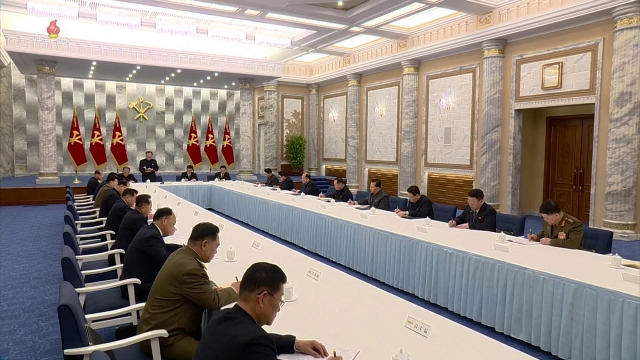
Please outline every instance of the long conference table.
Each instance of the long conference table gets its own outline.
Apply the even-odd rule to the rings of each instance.
[[[527,342],[564,359],[640,359],[640,285],[622,280],[621,271],[635,271],[608,268],[608,257],[593,253],[542,246],[528,246],[512,243],[496,247],[496,234],[448,228],[444,223],[433,222],[426,233],[416,227],[422,221],[403,219],[390,212],[378,211],[375,216],[366,211],[359,211],[342,203],[331,205],[309,196],[303,198],[240,182],[177,183],[147,186],[165,190],[200,207],[212,209],[378,280],[493,328],[498,331]]]
[[[177,215],[176,234],[165,238],[165,242],[184,244],[196,224],[204,221],[224,225],[220,235],[221,244],[217,255],[207,266],[208,276],[220,286],[225,286],[234,281],[235,277],[241,278],[245,270],[253,263],[263,261],[279,265],[287,275],[288,281],[293,287],[297,300],[286,303],[279,313],[273,325],[265,329],[270,332],[294,335],[301,339],[317,339],[331,348],[335,347],[360,350],[357,360],[386,360],[401,349],[411,355],[411,360],[441,359],[533,359],[529,356],[519,351],[373,286],[225,219],[154,185],[134,184],[141,194],[151,194],[154,210],[160,207],[171,207]],[[237,261],[229,262],[225,260],[225,253],[230,248],[235,248]]]

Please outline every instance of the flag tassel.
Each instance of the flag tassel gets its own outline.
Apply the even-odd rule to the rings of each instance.
[[[78,179],[78,177],[77,170],[75,170],[75,179],[71,182],[74,184],[78,184],[82,182]]]

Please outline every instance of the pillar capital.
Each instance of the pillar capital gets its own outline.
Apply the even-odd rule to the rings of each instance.
[[[358,74],[353,74],[351,75],[347,75],[348,85],[349,86],[360,86],[362,76]]]
[[[615,8],[611,11],[611,16],[615,22],[615,26],[614,31],[626,28],[633,27],[640,27],[640,1],[635,1],[635,2],[627,4],[622,5]]]
[[[277,88],[278,82],[274,80],[275,81],[272,81],[264,83],[264,91],[277,91]]]
[[[316,94],[318,93],[319,85],[315,84],[310,84],[312,85],[308,85],[308,87],[310,94]]]
[[[251,89],[253,88],[254,80],[253,78],[239,78],[240,88],[243,89]]]
[[[407,60],[401,62],[401,65],[403,69],[403,75],[408,74],[415,74],[419,73],[420,60]]]
[[[57,61],[43,60],[34,60],[35,66],[36,64],[36,69],[38,73],[51,74],[55,74],[55,69],[57,65]]]
[[[504,50],[506,46],[507,41],[502,39],[495,39],[493,40],[489,40],[482,42],[481,46],[482,46],[484,57],[504,57]]]

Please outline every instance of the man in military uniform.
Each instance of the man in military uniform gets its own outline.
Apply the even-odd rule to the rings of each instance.
[[[545,200],[541,205],[539,211],[544,219],[542,232],[536,235],[530,233],[527,238],[531,241],[538,241],[543,244],[558,247],[574,249],[582,249],[583,237],[583,229],[582,222],[576,218],[562,211],[558,203],[552,200]]]

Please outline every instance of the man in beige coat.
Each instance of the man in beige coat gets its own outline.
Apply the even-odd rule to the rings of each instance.
[[[203,313],[205,309],[215,310],[237,301],[240,282],[233,282],[229,288],[217,288],[210,280],[207,273],[205,264],[210,262],[215,255],[220,244],[218,227],[205,221],[195,226],[188,241],[187,245],[171,254],[164,264],[157,276],[152,286],[138,326],[138,333],[163,329],[169,333],[169,338],[160,338],[160,345],[162,357],[177,360],[191,360],[199,342],[201,321]],[[151,355],[150,342],[144,342],[140,344],[144,352]]]

